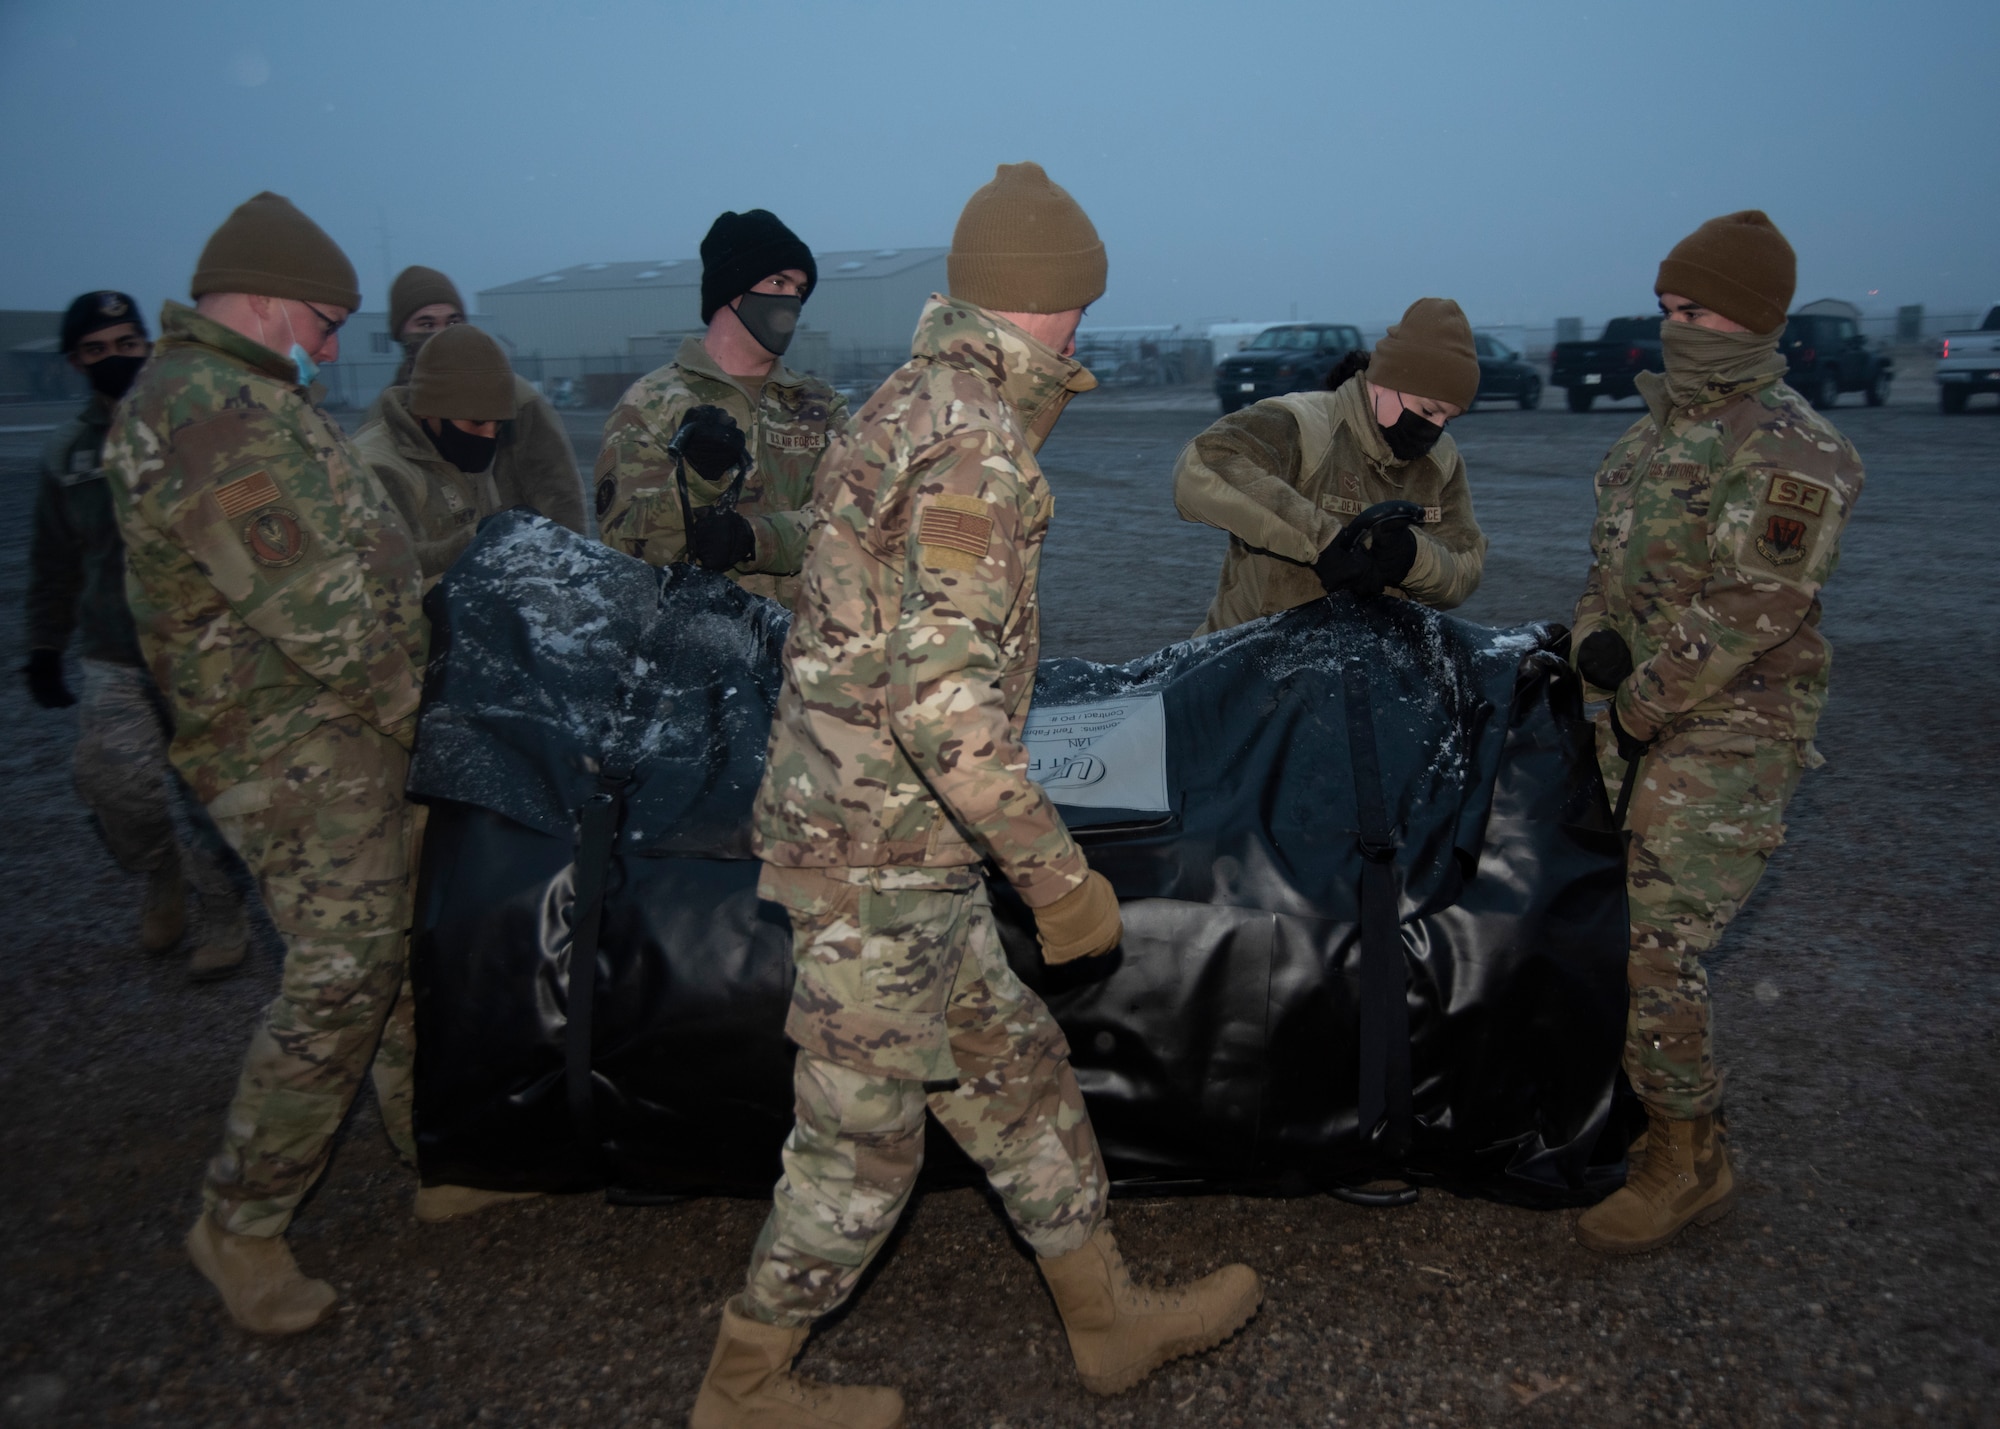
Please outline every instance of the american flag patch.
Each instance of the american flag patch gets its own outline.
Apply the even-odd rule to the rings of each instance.
[[[984,558],[988,553],[993,522],[991,517],[933,502],[925,507],[920,516],[917,535],[921,545],[959,552],[975,558]]]
[[[215,490],[215,498],[225,517],[232,519],[281,500],[281,493],[267,473],[258,471]]]

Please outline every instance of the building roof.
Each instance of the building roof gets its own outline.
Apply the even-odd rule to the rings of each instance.
[[[699,286],[702,267],[699,259],[686,258],[648,261],[582,264],[479,291],[480,297],[538,292],[630,290]],[[888,277],[933,261],[949,253],[948,247],[913,248],[845,251],[816,254],[819,282]]]

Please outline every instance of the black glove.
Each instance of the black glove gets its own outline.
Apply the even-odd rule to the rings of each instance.
[[[692,409],[686,414],[669,445],[669,450],[684,459],[705,480],[716,482],[733,470],[746,466],[748,458],[745,436],[733,417],[722,408],[705,404]]]
[[[1370,552],[1343,545],[1338,536],[1314,560],[1313,569],[1327,594],[1345,590],[1359,596],[1379,595],[1383,588]]]
[[[1652,740],[1641,740],[1627,731],[1619,720],[1614,706],[1609,713],[1612,727],[1616,741],[1619,757],[1629,764],[1641,758],[1651,748]]]
[[[1416,536],[1407,523],[1398,522],[1376,528],[1371,536],[1369,551],[1380,586],[1399,586],[1413,566],[1417,552]]]
[[[1574,663],[1577,670],[1590,685],[1602,690],[1615,690],[1629,677],[1635,668],[1632,654],[1626,641],[1613,630],[1601,628],[1590,633],[1578,648]]]
[[[47,709],[63,708],[75,705],[78,700],[65,684],[61,651],[36,647],[30,650],[27,663],[22,671],[26,676],[31,696],[40,707]]]
[[[689,540],[689,554],[696,564],[709,571],[727,571],[753,557],[756,546],[755,533],[748,519],[733,510],[720,512],[711,510],[697,516]]]

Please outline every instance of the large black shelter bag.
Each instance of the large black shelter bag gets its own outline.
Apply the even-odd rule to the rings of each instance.
[[[1113,1175],[1122,1188],[1303,1190],[1391,1172],[1533,1204],[1595,1200],[1622,1177],[1626,930],[1622,846],[1611,825],[1559,626],[1490,631],[1399,600],[1341,596],[1112,667],[1055,659],[1040,668],[1027,740],[1036,775],[1122,901],[1126,937],[1115,953],[1050,970],[1037,957],[1031,915],[995,884],[1009,960],[1058,1017]],[[791,1116],[790,1049],[782,1034],[792,972],[784,911],[757,899],[748,825],[777,691],[787,612],[717,576],[680,566],[657,570],[521,511],[494,516],[427,600],[435,639],[410,790],[430,806],[414,936],[418,1133],[425,1179],[515,1189],[768,1193]]]

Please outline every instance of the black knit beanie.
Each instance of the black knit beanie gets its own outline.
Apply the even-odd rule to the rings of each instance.
[[[61,327],[61,352],[71,354],[85,337],[95,332],[129,323],[135,325],[142,339],[148,336],[147,327],[135,300],[127,294],[112,290],[99,290],[86,293],[76,298],[66,311]]]
[[[701,293],[701,319],[706,325],[717,311],[764,279],[786,269],[799,269],[807,275],[801,297],[809,297],[817,281],[817,267],[811,250],[771,212],[760,208],[741,213],[725,212],[716,219],[699,247],[703,266]]]

